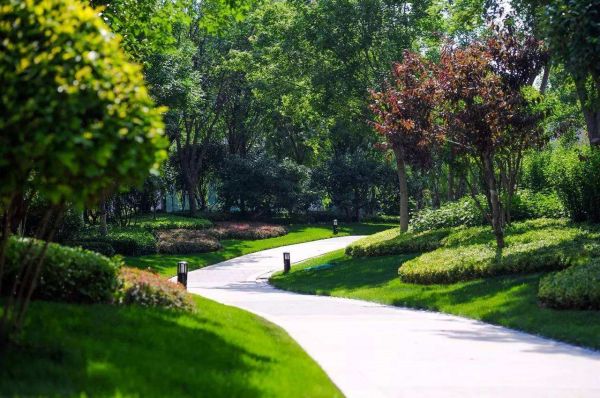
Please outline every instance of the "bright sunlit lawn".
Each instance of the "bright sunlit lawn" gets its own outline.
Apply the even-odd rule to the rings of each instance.
[[[272,277],[270,282],[278,288],[302,293],[354,298],[392,305],[439,311],[476,319],[600,350],[600,311],[579,311],[555,310],[539,307],[537,297],[538,282],[542,274],[509,276],[475,280],[447,285],[423,285],[403,283],[398,276],[398,266],[412,256],[391,256],[364,258],[352,258],[347,256],[340,250],[293,266],[289,274],[277,274]],[[333,263],[332,267],[307,269]]]
[[[149,268],[158,272],[162,275],[169,277],[175,275],[177,262],[183,260],[188,261],[190,270],[199,268],[243,255],[263,250],[289,245],[339,236],[358,235],[369,235],[395,226],[391,224],[375,223],[354,223],[340,226],[338,235],[333,235],[331,225],[293,225],[289,227],[289,234],[280,237],[257,240],[225,240],[221,241],[223,248],[216,252],[186,255],[166,255],[160,254],[135,257],[127,257],[125,260],[128,265],[145,269]]]
[[[29,313],[30,318],[20,345],[14,346],[0,357],[0,396],[67,396],[182,397],[342,397],[340,393],[316,363],[281,329],[247,312],[196,297],[198,312],[193,314],[138,307],[119,307],[107,305],[74,305],[45,302],[34,302]]]

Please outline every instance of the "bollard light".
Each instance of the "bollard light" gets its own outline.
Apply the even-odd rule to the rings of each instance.
[[[284,267],[284,273],[288,273],[290,271],[291,267],[290,253],[289,252],[285,252],[283,253]]]
[[[338,234],[338,221],[339,220],[335,219],[333,221],[333,234],[336,235]]]
[[[177,282],[180,283],[187,289],[187,281],[188,267],[188,263],[185,261],[180,261],[178,262],[177,273]]]

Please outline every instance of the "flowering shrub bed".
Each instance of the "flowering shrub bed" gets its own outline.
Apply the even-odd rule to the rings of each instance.
[[[195,306],[190,294],[185,289],[182,285],[171,282],[154,273],[133,268],[123,267],[120,272],[121,288],[118,292],[116,301],[120,304],[135,304],[148,307],[159,307],[189,311],[194,310]]]
[[[285,227],[278,225],[255,222],[217,222],[214,226],[206,231],[209,234],[218,239],[242,239],[255,240],[276,237],[286,235],[288,232]]]
[[[199,230],[181,229],[172,229],[157,231],[156,234],[158,241],[158,253],[175,254],[199,253],[215,251],[220,249],[221,245],[215,237]]]

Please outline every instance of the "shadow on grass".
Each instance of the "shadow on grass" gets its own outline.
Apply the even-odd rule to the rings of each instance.
[[[10,349],[0,360],[0,380],[9,382],[1,383],[0,396],[111,396],[120,394],[129,396],[160,397],[168,396],[253,397],[261,396],[260,390],[247,380],[253,372],[259,372],[273,359],[249,351],[224,339],[209,329],[222,326],[198,314],[186,315],[173,312],[133,307],[79,306],[36,302],[33,307],[23,340],[27,343]]]

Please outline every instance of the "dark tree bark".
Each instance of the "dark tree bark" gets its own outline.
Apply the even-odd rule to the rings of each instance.
[[[405,233],[408,229],[408,186],[407,181],[406,166],[403,152],[400,148],[394,149],[397,165],[397,173],[399,182],[400,196],[400,230]]]

